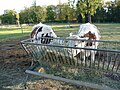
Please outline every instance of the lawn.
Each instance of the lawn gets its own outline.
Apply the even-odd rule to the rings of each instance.
[[[96,24],[96,25],[100,31],[101,35],[101,39],[104,40],[120,40],[120,24]]]
[[[22,28],[17,27],[13,26],[9,26],[8,28],[8,26],[4,27],[0,26],[0,41],[4,41],[14,39],[20,38],[25,36],[29,36],[30,33],[32,29],[32,26],[26,26]],[[95,24],[98,28],[101,34],[101,39],[104,40],[120,40],[120,24]],[[79,26],[81,24],[69,24],[73,27],[72,28],[68,28],[64,27],[68,24],[48,24],[52,26],[56,34],[60,37],[65,37],[69,36],[69,33],[72,32],[75,34],[76,34],[77,30],[78,32]]]
[[[21,28],[13,26],[5,27],[7,26],[3,27],[0,27],[0,41],[4,41],[9,40],[16,39],[26,36],[28,36],[31,30],[31,27],[25,27]]]

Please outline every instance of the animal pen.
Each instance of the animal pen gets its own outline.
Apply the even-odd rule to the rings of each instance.
[[[32,42],[32,40],[30,39],[25,40],[21,41],[21,43],[24,49],[30,57],[32,57],[33,60],[31,65],[29,69],[26,70],[26,73],[32,74],[51,79],[65,82],[77,85],[79,85],[87,87],[96,89],[107,90],[120,89],[120,42],[118,41],[112,41],[98,40],[100,41],[94,40],[83,40],[86,42],[98,42],[99,44],[97,48],[98,49],[90,48],[86,48],[74,47],[68,46],[68,41],[72,41],[74,42],[75,40],[80,41],[80,39],[75,39],[57,38],[52,38],[52,41],[50,42],[55,41],[58,43],[41,44]],[[90,56],[92,51],[94,54],[95,52],[95,60],[91,60]],[[79,50],[79,53],[75,56],[72,52],[77,53],[77,50]],[[44,38],[44,39],[48,40],[51,39],[51,38],[45,37]],[[83,60],[83,53],[81,52],[84,52],[85,58],[85,60]],[[90,55],[86,56],[88,51]],[[37,62],[37,64],[34,64],[34,62]],[[43,36],[42,39],[41,37],[40,40],[43,39]]]

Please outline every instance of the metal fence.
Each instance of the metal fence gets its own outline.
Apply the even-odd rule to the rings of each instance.
[[[116,72],[119,71],[120,67],[120,49],[119,51],[120,46],[120,42],[118,41],[98,41],[84,40],[87,42],[99,42],[99,45],[97,49],[92,48],[88,48],[84,47],[85,48],[75,47],[71,47],[67,45],[67,42],[73,40],[71,41],[75,41],[75,39],[71,39],[57,38],[53,38],[55,39],[55,43],[45,44],[40,44],[36,42],[36,43],[31,42],[31,40],[26,40],[22,41],[22,44],[26,51],[28,53],[36,60],[40,62],[44,62],[55,63],[68,65],[77,66],[77,67],[81,66],[81,65],[86,67],[100,69],[107,70],[111,70]],[[85,56],[85,60],[84,61],[82,57],[87,53],[91,54],[91,50],[94,54],[95,52],[95,61],[91,60],[90,55],[89,56]],[[77,55],[78,48],[80,53],[78,54]],[[76,53],[76,56],[73,55],[73,52]],[[76,41],[81,41],[79,40],[78,40]],[[57,41],[57,45],[56,43]],[[82,53],[83,52],[85,53]]]
[[[78,39],[74,39],[58,38],[45,38],[43,39],[48,39],[52,41],[48,44],[43,44],[39,42],[30,42],[34,40],[29,39],[21,41],[21,43],[25,50],[34,60],[39,62],[40,65],[44,64],[45,65],[53,65],[55,64],[59,66],[75,67],[78,68],[86,68],[108,72],[110,71],[112,72],[116,72],[120,74],[120,41],[112,41],[98,40],[100,41],[92,40],[84,40],[85,42],[90,43],[90,42],[95,43],[99,43],[98,47],[96,48],[80,47],[70,46],[69,47],[68,42],[72,42],[74,43],[83,41],[83,38],[82,40]],[[93,60],[91,59],[91,55],[93,54],[95,55],[95,59]],[[90,85],[85,84],[85,86],[87,86],[91,87],[96,88],[96,86]],[[105,89],[105,87],[101,87],[97,86],[98,89]],[[39,38],[41,39],[39,39],[40,42],[43,38]],[[30,71],[28,71],[28,73],[33,73]],[[65,81],[67,80],[63,80],[61,81]],[[49,78],[48,75],[47,78]],[[38,75],[37,73],[36,75]],[[76,84],[75,82],[74,84]],[[82,85],[81,83],[80,85]]]

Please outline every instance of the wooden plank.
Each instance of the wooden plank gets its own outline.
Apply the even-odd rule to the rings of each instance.
[[[85,86],[88,87],[101,90],[116,90],[107,86],[101,86],[97,84],[94,84],[81,81],[73,80],[68,79],[59,77],[58,76],[54,76],[47,74],[45,74],[33,71],[29,70],[26,70],[26,73],[35,75],[47,78],[51,79],[65,82],[77,85]]]

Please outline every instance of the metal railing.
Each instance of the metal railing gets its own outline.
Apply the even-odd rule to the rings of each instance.
[[[21,43],[26,52],[36,61],[38,61],[41,66],[46,65],[50,65],[50,66],[54,65],[61,66],[71,67],[80,68],[87,68],[87,69],[103,71],[108,72],[116,72],[120,74],[120,41],[112,41],[98,40],[100,41],[94,40],[84,40],[86,43],[92,42],[96,43],[95,42],[99,43],[98,47],[97,48],[79,47],[72,46],[68,45],[68,42],[71,41],[75,42],[78,41],[79,42],[83,41],[83,40],[78,39],[74,39],[56,38],[46,38],[45,36],[45,39],[52,39],[50,43],[44,44],[34,41],[36,42],[30,42],[34,40],[29,39],[21,41]],[[100,88],[89,85],[85,84],[87,85],[83,84],[86,86],[86,85],[92,88],[103,89],[102,87]],[[25,72],[33,74],[31,73],[34,73],[36,76],[36,73],[32,72],[28,70]],[[92,54],[95,55],[94,60],[92,60],[91,56]],[[74,81],[70,83],[76,84]],[[44,38],[40,38],[39,41],[42,39]],[[50,77],[46,77],[46,75],[45,74],[45,77],[48,78]],[[83,85],[79,83],[78,85]],[[54,80],[58,80],[60,79],[56,79]],[[63,79],[62,81],[64,81]],[[38,72],[37,74],[38,75]],[[104,88],[105,90],[105,87]]]
[[[78,67],[82,65],[86,67],[100,69],[107,70],[111,70],[117,72],[119,70],[120,66],[120,49],[119,51],[120,46],[120,42],[118,41],[98,41],[84,40],[87,42],[99,42],[99,44],[98,48],[97,48],[75,47],[68,46],[66,45],[66,41],[73,40],[74,42],[74,39],[54,38],[57,43],[58,44],[51,43],[53,44],[44,44],[34,43],[30,41],[32,40],[25,40],[21,42],[27,53],[29,53],[34,59],[35,60],[47,62],[51,63],[55,63],[62,64],[78,66]],[[95,52],[95,61],[91,60],[90,55],[89,56],[85,56],[85,60],[84,61],[82,57],[87,53],[91,54],[91,50],[94,54]],[[76,52],[76,56],[73,55],[73,50],[75,54]],[[78,55],[77,53],[78,49],[80,53]],[[63,42],[62,44],[60,43]],[[80,41],[79,39],[78,41]],[[82,53],[83,52],[85,53]]]

